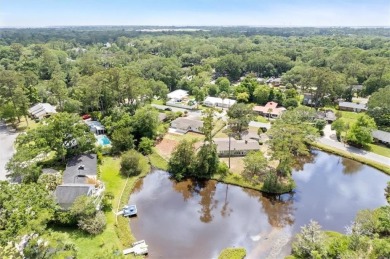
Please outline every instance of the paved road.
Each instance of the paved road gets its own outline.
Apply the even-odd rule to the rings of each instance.
[[[170,109],[171,111],[176,112],[187,112],[188,116],[192,116],[196,117],[197,116],[201,116],[202,114],[200,110],[192,110],[181,108],[169,106],[164,105],[152,104],[152,107],[154,107],[160,110]]]
[[[17,136],[17,133],[13,133],[9,132],[6,126],[3,122],[0,121],[0,180],[6,180],[6,171],[5,167],[7,163],[12,156],[14,152],[14,142]]]
[[[330,125],[326,125],[325,129],[324,130],[324,136],[319,139],[318,141],[319,143],[327,145],[331,147],[349,152],[363,157],[374,161],[385,165],[390,166],[390,158],[383,156],[354,147],[348,145],[337,141],[335,136],[335,132],[330,129]]]

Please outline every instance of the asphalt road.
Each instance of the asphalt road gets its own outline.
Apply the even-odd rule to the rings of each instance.
[[[14,143],[17,136],[17,133],[13,133],[9,131],[4,123],[0,121],[0,181],[2,180],[6,180],[6,175],[7,173],[5,167],[7,163],[12,156],[15,150],[14,149]]]
[[[363,157],[384,165],[390,166],[390,158],[370,152],[357,148],[348,145],[337,141],[335,135],[335,131],[332,131],[330,125],[326,125],[324,132],[325,133],[323,137],[318,139],[318,142],[332,147],[338,149],[346,151]]]

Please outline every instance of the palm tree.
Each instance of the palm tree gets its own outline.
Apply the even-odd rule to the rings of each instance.
[[[222,100],[222,108],[224,108],[224,98],[225,100],[228,96],[228,94],[224,91],[222,91],[219,95],[219,96]]]

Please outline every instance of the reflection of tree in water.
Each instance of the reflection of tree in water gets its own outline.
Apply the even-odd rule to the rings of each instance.
[[[294,215],[294,206],[293,208],[294,198],[293,200],[294,193],[290,193],[281,195],[275,195],[261,194],[260,192],[248,189],[242,188],[250,197],[257,197],[262,204],[262,208],[267,215],[269,224],[274,227],[284,227],[287,225],[291,225],[295,222]]]
[[[227,184],[226,183],[225,192],[224,205],[222,207],[221,211],[221,215],[222,217],[226,217],[230,215],[233,210],[233,209],[229,207],[229,203],[227,198],[228,196],[228,189],[229,185]]]
[[[206,182],[199,185],[197,186],[202,188],[198,191],[201,197],[200,205],[202,206],[200,213],[201,213],[200,220],[205,223],[211,222],[213,218],[212,213],[211,215],[212,210],[216,208],[217,206],[217,201],[213,199],[215,194],[216,188],[216,182],[214,181],[206,181]]]
[[[300,156],[296,157],[296,160],[294,165],[293,168],[298,171],[302,171],[304,169],[304,165],[308,163],[313,163],[318,153],[314,151],[311,151],[309,155],[305,156]]]
[[[143,186],[143,178],[142,178],[138,180],[135,184],[132,192],[133,194],[136,193],[140,192],[142,190]]]
[[[350,159],[340,157],[339,159],[342,159],[343,171],[344,174],[354,174],[358,172],[361,168],[364,165],[360,163]]]
[[[172,181],[173,187],[173,189],[177,192],[182,194],[183,196],[184,201],[186,201],[192,197],[194,192],[195,186],[194,182],[190,179],[186,179],[188,180],[180,181],[181,182]]]

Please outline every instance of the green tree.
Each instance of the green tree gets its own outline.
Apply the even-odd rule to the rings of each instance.
[[[341,133],[345,131],[347,129],[347,125],[345,121],[341,118],[340,118],[336,120],[331,124],[331,129],[336,131],[337,140],[338,139],[340,139],[341,135]]]
[[[256,184],[261,182],[266,174],[268,170],[267,171],[267,166],[268,162],[261,151],[251,151],[245,156],[244,161],[244,166],[243,177],[247,180],[252,182]]]
[[[251,106],[243,104],[244,103],[236,103],[228,110],[227,114],[229,117],[229,127],[232,132],[241,139],[242,132],[243,133],[248,129],[249,123],[251,119],[253,114]]]
[[[386,130],[390,130],[390,102],[387,100],[390,100],[390,85],[380,89],[376,92],[373,93],[368,102],[368,109],[367,113],[374,119],[377,125],[380,129]]]
[[[225,77],[220,77],[216,80],[216,84],[218,85],[220,91],[223,92],[229,93],[230,91],[230,83],[229,79],[228,79]]]
[[[150,139],[154,139],[156,137],[157,133],[157,128],[159,123],[158,118],[158,113],[155,109],[150,109],[150,107],[142,107],[136,111],[133,117],[133,124],[132,122],[133,130],[133,134],[136,140],[140,140],[142,137],[146,137]]]
[[[325,247],[324,244],[325,240],[325,236],[321,230],[321,226],[315,221],[311,220],[309,224],[301,227],[301,232],[295,236],[296,238],[292,245],[293,254],[301,258],[313,258],[312,255],[313,252],[318,252],[321,257],[326,255]]]
[[[148,155],[152,153],[153,151],[154,141],[148,138],[144,137],[142,137],[140,142],[138,146],[138,150],[144,155]]]
[[[372,131],[377,128],[376,127],[375,121],[373,119],[366,115],[361,115],[357,120],[355,123],[353,123],[350,129],[347,134],[346,138],[348,142],[348,143],[361,147],[367,146],[369,144],[373,142]]]
[[[194,143],[195,142],[183,139],[176,147],[172,153],[170,160],[169,158],[168,169],[169,173],[177,180],[180,180],[186,177],[192,176],[194,173],[196,157]]]
[[[57,207],[52,195],[40,185],[36,184],[11,184],[5,181],[0,181],[0,187],[1,191],[0,200],[0,206],[1,210],[0,217],[0,245],[5,245],[9,240],[28,233],[43,233],[45,230],[48,222],[53,219],[55,211]]]
[[[141,154],[134,150],[130,150],[128,151],[122,155],[121,160],[121,166],[120,171],[123,175],[128,176],[134,176],[139,175],[142,171],[142,160],[143,158]]]
[[[194,177],[199,178],[204,178],[209,179],[216,173],[218,169],[219,159],[217,149],[217,145],[212,142],[205,142],[200,148],[196,156],[196,167],[195,165],[196,170],[194,170],[193,175]]]
[[[256,87],[253,94],[254,95],[254,99],[256,102],[257,103],[263,105],[267,103],[269,98],[270,92],[270,87],[264,85],[260,85]]]
[[[112,152],[115,154],[124,151],[132,149],[135,148],[133,135],[131,133],[133,132],[132,128],[128,127],[121,127],[114,130],[111,136],[112,148]]]
[[[95,235],[99,234],[103,232],[106,226],[106,220],[105,216],[103,212],[99,211],[92,217],[81,218],[78,222],[78,227],[82,230],[90,234]]]

